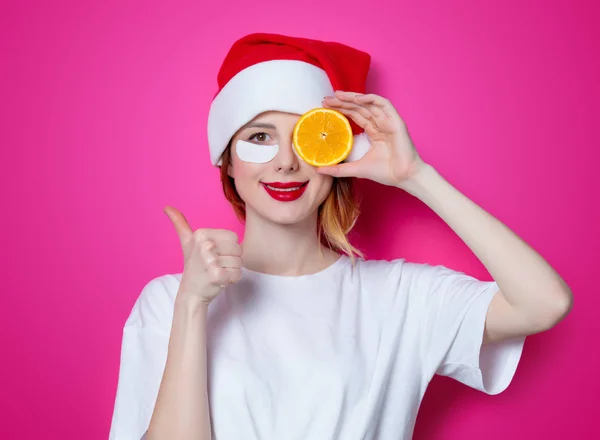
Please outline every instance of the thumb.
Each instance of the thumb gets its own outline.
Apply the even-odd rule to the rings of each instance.
[[[330,166],[326,166],[317,168],[317,173],[329,175],[335,177],[360,177],[360,165],[357,165],[357,162],[349,162]]]
[[[170,206],[165,206],[164,211],[169,218],[173,224],[180,239],[182,245],[189,240],[189,239],[193,234],[193,232],[184,216],[180,211],[175,208]]]

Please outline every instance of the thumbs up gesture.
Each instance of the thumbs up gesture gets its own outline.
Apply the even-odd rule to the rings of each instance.
[[[184,268],[179,293],[181,295],[189,295],[201,305],[208,305],[221,291],[226,285],[238,282],[242,277],[242,248],[238,241],[238,235],[230,230],[216,229],[198,229],[193,232],[186,219],[181,212],[168,205],[164,210],[172,222],[179,237],[184,259]]]

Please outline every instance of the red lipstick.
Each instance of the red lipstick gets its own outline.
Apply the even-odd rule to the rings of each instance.
[[[301,197],[307,187],[308,181],[304,182],[261,182],[263,186],[269,195],[276,200],[284,202],[288,202],[296,200]]]

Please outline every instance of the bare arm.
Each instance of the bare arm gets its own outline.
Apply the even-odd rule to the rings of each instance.
[[[211,440],[211,431],[207,385],[206,336],[207,304],[202,304],[179,291],[176,300],[165,369],[159,390],[157,400],[147,433],[144,438],[148,440]]]
[[[211,440],[211,431],[207,383],[207,337],[206,332],[208,305],[227,285],[238,282],[242,276],[242,249],[236,233],[227,230],[207,229],[192,230],[182,213],[169,205],[164,211],[173,223],[180,239],[184,258],[184,269],[175,302],[166,363],[156,402],[145,440]]]
[[[324,106],[333,108],[352,118],[368,135],[371,145],[370,149],[360,160],[317,169],[318,173],[341,177],[367,178],[387,185],[399,187],[422,201],[442,218],[473,252],[491,274],[501,290],[496,293],[490,305],[486,320],[484,342],[493,342],[515,337],[522,337],[552,328],[570,312],[573,302],[573,295],[570,288],[561,277],[535,250],[497,219],[477,205],[445,180],[434,168],[423,161],[416,150],[404,122],[390,101],[378,95],[336,91],[334,97],[327,97],[323,102]]]
[[[403,188],[426,204],[436,212],[470,248],[488,270],[501,289],[492,300],[487,317],[483,342],[492,342],[518,336],[525,336],[550,329],[566,316],[572,308],[573,298],[571,290],[558,273],[535,250],[497,219],[469,199],[450,184],[432,166],[426,165],[414,177],[404,183]]]

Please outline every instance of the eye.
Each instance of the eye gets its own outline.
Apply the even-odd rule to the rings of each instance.
[[[255,140],[259,142],[267,142],[269,138],[269,136],[267,133],[263,132],[259,132],[252,135],[247,139],[250,140]]]

